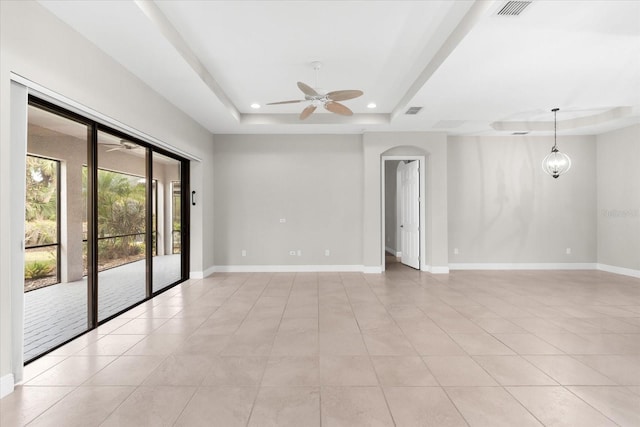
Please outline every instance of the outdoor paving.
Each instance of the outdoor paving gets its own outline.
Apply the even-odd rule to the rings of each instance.
[[[25,293],[24,358],[28,360],[87,330],[87,278],[78,281],[58,284]],[[145,262],[141,260],[110,269],[99,273],[99,298],[98,319],[102,320],[145,298]],[[180,254],[172,255],[153,257],[153,275],[154,291],[180,279]]]

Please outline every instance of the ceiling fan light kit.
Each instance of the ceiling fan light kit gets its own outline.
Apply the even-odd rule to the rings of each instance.
[[[571,167],[571,160],[568,155],[560,152],[557,147],[557,112],[560,108],[555,108],[551,110],[554,114],[554,144],[549,154],[543,159],[542,166],[544,172],[550,175],[554,178],[557,178],[568,171]]]
[[[318,72],[322,65],[319,61],[315,61],[310,64],[316,72],[316,89],[302,82],[297,82],[298,87],[305,95],[305,100],[293,100],[276,102],[265,104],[268,105],[274,105],[295,103],[310,102],[310,105],[303,109],[299,117],[300,120],[304,120],[310,116],[318,107],[323,107],[328,111],[337,114],[347,116],[353,115],[353,112],[343,104],[337,101],[344,101],[356,98],[363,95],[362,90],[342,90],[327,92],[318,88]]]

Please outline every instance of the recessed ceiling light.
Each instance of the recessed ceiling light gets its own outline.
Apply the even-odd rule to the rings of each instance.
[[[251,104],[251,108],[255,109],[259,109],[260,108],[260,104],[256,103],[252,103],[254,104]]]
[[[378,106],[374,103],[372,102],[368,104],[367,107],[367,108],[372,109],[377,107]]]

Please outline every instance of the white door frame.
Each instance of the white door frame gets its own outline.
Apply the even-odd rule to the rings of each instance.
[[[386,230],[385,220],[386,218],[385,211],[386,197],[385,199],[386,161],[391,160],[419,160],[420,203],[419,225],[420,251],[420,270],[424,271],[428,271],[428,267],[426,249],[426,237],[425,233],[426,215],[425,203],[426,199],[426,183],[424,179],[426,175],[426,156],[396,155],[383,156],[381,158],[381,234],[380,238],[381,246],[381,271],[385,272],[386,266],[385,258],[386,248],[385,242]]]

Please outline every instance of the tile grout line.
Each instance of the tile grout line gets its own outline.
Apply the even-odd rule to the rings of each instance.
[[[449,395],[446,391],[445,387],[440,383],[440,381],[427,365],[424,360],[424,356],[419,353],[415,348],[411,340],[409,340],[404,331],[397,323],[396,319],[389,313],[386,307],[379,298],[377,294],[371,289],[372,292],[376,297],[387,313],[402,333],[403,337],[407,340],[420,359],[422,364],[432,376],[438,385],[438,386],[445,394],[448,400],[453,406],[464,422],[470,427],[470,424],[461,412],[457,405],[456,406]],[[383,387],[383,395],[385,396],[385,400],[389,409],[389,412],[392,414],[386,395]],[[433,321],[423,310],[416,305],[417,308],[426,316]],[[448,336],[448,333],[440,328],[440,326],[436,324],[436,326],[442,330],[444,334]],[[367,282],[367,286],[370,288],[372,287],[365,277],[365,281]],[[374,369],[375,372],[375,366]]]
[[[278,324],[278,328],[274,336],[274,341],[272,342],[265,366],[259,381],[257,385],[256,395],[254,397],[247,419],[246,426],[249,426],[258,397],[263,387],[262,383],[271,357],[271,353],[273,349],[273,344],[277,335],[278,331],[286,310],[286,307],[290,298],[291,290],[293,286],[293,280],[287,296],[287,301],[280,317],[280,320]],[[269,275],[269,280],[256,300],[256,301],[250,310],[248,310],[247,315],[244,320],[255,306],[260,298],[262,296],[269,286],[276,274]],[[253,276],[257,273],[252,273]]]

